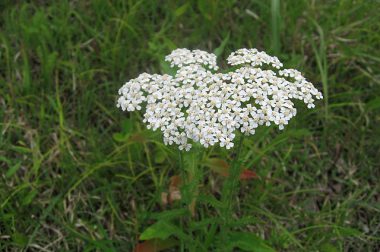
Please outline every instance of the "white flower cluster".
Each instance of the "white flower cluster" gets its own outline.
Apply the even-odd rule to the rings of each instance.
[[[190,150],[192,141],[197,142],[207,147],[217,144],[228,149],[234,146],[235,131],[240,130],[243,134],[251,135],[255,133],[255,129],[260,125],[270,126],[275,123],[281,130],[296,113],[292,99],[302,100],[310,108],[314,108],[314,99],[322,99],[322,94],[296,70],[292,69],[277,70],[282,68],[282,63],[276,58],[255,49],[240,49],[228,56],[228,64],[240,67],[233,71],[226,73],[213,73],[212,69],[217,70],[216,55],[198,50],[176,49],[164,59],[179,68],[175,76],[142,73],[137,78],[129,81],[121,87],[117,104],[122,110],[133,111],[145,108],[144,121],[149,129],[162,131],[165,144],[177,144],[180,149]]]
[[[180,67],[180,68],[187,65],[201,65],[209,67],[211,69],[218,70],[217,62],[217,58],[215,54],[214,54],[199,50],[194,50],[192,51],[188,49],[183,48],[181,49],[177,49],[175,50],[170,54],[165,57],[165,61],[171,63],[171,67],[176,66]]]
[[[234,66],[236,65],[249,64],[254,67],[258,66],[262,66],[263,64],[267,64],[277,69],[279,69],[284,66],[283,65],[279,60],[277,57],[271,56],[264,52],[259,52],[256,48],[250,49],[243,48],[236,51],[230,54],[227,60],[229,64]]]

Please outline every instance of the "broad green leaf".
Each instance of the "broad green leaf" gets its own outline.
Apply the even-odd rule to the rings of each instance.
[[[148,240],[152,239],[157,238],[164,240],[168,238],[172,235],[176,234],[178,228],[172,224],[166,221],[162,220],[157,222],[149,227],[141,234],[140,239],[143,240]]]
[[[353,228],[347,227],[336,227],[335,229],[339,236],[345,237],[350,236],[359,236],[363,233],[358,230]]]
[[[372,110],[380,108],[380,97],[378,97],[370,101],[366,104],[366,109],[368,110]]]
[[[134,247],[134,252],[156,252],[163,251],[163,250],[171,248],[177,245],[178,243],[178,241],[174,239],[170,238],[165,240],[159,239],[154,239],[150,240],[137,244],[135,248]]]
[[[339,249],[334,246],[333,245],[328,243],[325,243],[321,245],[320,250],[322,252],[339,252]]]
[[[21,162],[19,162],[17,163],[11,167],[10,167],[6,173],[6,178],[9,178],[17,172],[21,166]]]
[[[160,164],[164,163],[165,160],[167,155],[166,154],[162,149],[159,149],[155,152],[154,157],[154,162],[158,164]]]
[[[113,139],[118,142],[124,142],[130,137],[127,135],[125,135],[121,133],[114,133],[113,135]]]
[[[175,16],[178,17],[182,16],[187,10],[190,5],[190,3],[188,2],[184,4],[175,10],[174,13]]]
[[[234,232],[229,235],[229,245],[230,249],[237,248],[241,249],[245,251],[260,252],[274,252],[275,250],[266,244],[264,240],[254,234],[250,233],[236,232]]]
[[[23,247],[27,244],[28,240],[28,237],[25,235],[17,232],[12,235],[12,239],[13,243],[17,245],[18,246]]]
[[[118,142],[124,142],[128,140],[133,131],[133,123],[132,119],[124,119],[121,124],[122,127],[121,132],[115,133],[113,135],[113,139]]]
[[[22,203],[24,205],[29,205],[31,203],[38,193],[39,192],[35,189],[34,189],[30,191],[29,191],[25,197],[23,198]]]

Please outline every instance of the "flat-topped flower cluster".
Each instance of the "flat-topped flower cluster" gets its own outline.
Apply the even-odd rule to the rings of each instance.
[[[218,68],[216,61],[216,55],[199,50],[176,49],[164,59],[178,69],[175,76],[143,73],[136,78],[129,81],[120,88],[117,104],[123,111],[145,110],[143,121],[149,129],[162,131],[164,143],[169,145],[176,144],[181,149],[189,150],[192,146],[192,142],[200,142],[205,148],[217,144],[228,149],[234,146],[233,142],[237,130],[248,135],[253,135],[257,126],[276,124],[281,130],[297,112],[292,99],[302,100],[309,108],[313,108],[315,99],[322,99],[322,94],[295,69],[281,69],[283,65],[278,59],[256,49],[240,49],[234,52],[227,58],[228,63],[236,69],[227,73],[214,73]]]

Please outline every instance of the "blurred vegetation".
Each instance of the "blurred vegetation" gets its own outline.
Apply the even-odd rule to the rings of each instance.
[[[257,173],[258,179],[243,181],[239,195],[232,203],[237,206],[236,218],[248,215],[253,218],[235,229],[253,232],[278,251],[380,251],[380,245],[380,20],[380,2],[373,0],[310,1],[306,0],[237,1],[233,0],[217,1],[124,1],[120,0],[64,1],[0,1],[0,251],[132,251],[141,233],[164,211],[161,200],[162,193],[169,191],[170,177],[180,174],[177,151],[162,144],[159,135],[146,130],[140,122],[140,115],[123,113],[115,107],[117,90],[127,80],[145,71],[150,73],[166,71],[164,56],[174,49],[182,47],[212,51],[218,48],[221,66],[225,66],[224,58],[231,52],[242,47],[254,47],[278,56],[287,68],[296,67],[323,92],[325,98],[311,111],[299,105],[299,113],[283,131],[270,128],[259,130],[256,135],[247,139],[243,147],[244,166]],[[197,210],[193,225],[203,225],[203,231],[194,236],[195,244],[206,244],[208,251],[213,251],[213,244],[206,239],[209,229],[201,221],[203,216],[214,216],[215,208],[202,207]],[[224,177],[204,166],[203,189],[218,198]],[[229,162],[232,153],[215,147],[207,151],[203,156]]]

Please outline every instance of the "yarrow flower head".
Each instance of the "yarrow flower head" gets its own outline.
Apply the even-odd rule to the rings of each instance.
[[[269,55],[256,49],[239,49],[228,56],[227,61],[236,70],[225,73],[217,73],[216,55],[200,50],[176,49],[166,56],[165,60],[178,69],[175,76],[143,73],[136,78],[129,81],[120,88],[117,106],[124,111],[144,110],[144,121],[148,129],[159,130],[163,133],[164,144],[176,144],[182,150],[190,150],[193,142],[198,142],[206,148],[217,144],[228,149],[232,147],[237,130],[247,135],[254,135],[257,127],[261,125],[269,126],[274,123],[281,131],[292,117],[297,114],[292,99],[304,101],[308,108],[313,108],[315,99],[323,99],[322,94],[295,69],[282,69],[283,65],[278,58]]]

